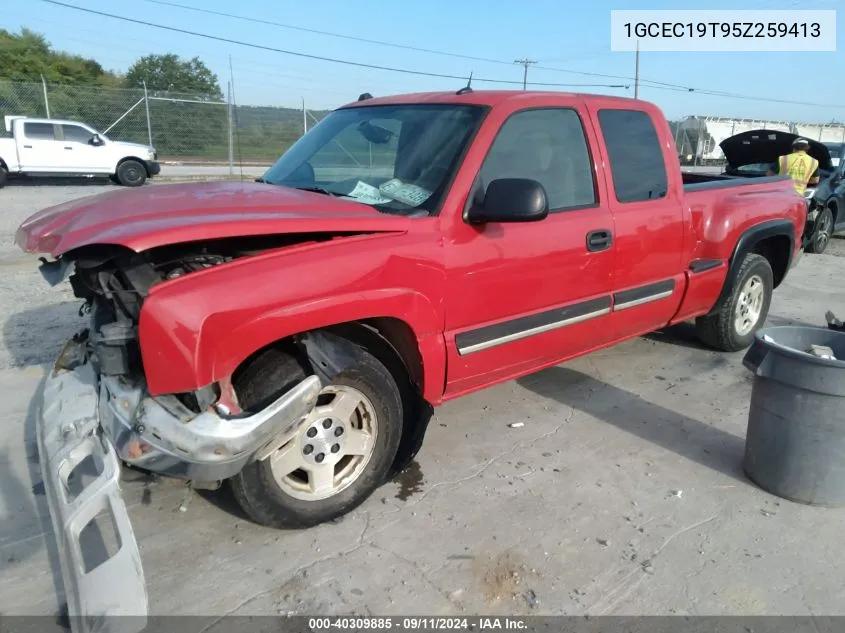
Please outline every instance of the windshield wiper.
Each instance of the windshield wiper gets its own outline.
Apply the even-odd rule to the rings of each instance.
[[[268,184],[268,181],[266,180],[262,177],[259,177],[255,179],[255,182],[260,183]]]
[[[319,193],[333,197],[337,197],[339,194],[322,187],[315,186],[313,187],[294,187],[295,189],[303,191]]]

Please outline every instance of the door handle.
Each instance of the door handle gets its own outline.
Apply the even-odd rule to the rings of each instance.
[[[612,234],[610,230],[604,229],[588,232],[586,239],[586,247],[589,252],[597,252],[607,250],[612,244]]]
[[[67,150],[71,150],[74,149],[70,146],[65,146],[64,149]]]
[[[30,145],[24,145],[23,147],[27,149],[31,149],[33,147]]]

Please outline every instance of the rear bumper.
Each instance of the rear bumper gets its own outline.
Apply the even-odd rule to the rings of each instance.
[[[148,604],[141,558],[120,487],[121,461],[152,472],[194,480],[218,481],[238,473],[249,460],[263,458],[295,433],[316,402],[322,384],[317,376],[307,378],[262,411],[252,416],[225,418],[209,411],[198,415],[179,408],[168,399],[147,397],[140,387],[128,387],[115,378],[100,376],[86,359],[86,341],[83,335],[69,341],[47,378],[36,429],[43,480],[57,543],[70,620],[74,633],[102,630],[101,618],[109,618],[108,631],[118,626],[122,633],[133,633],[145,628]],[[117,546],[111,556],[100,553],[94,567],[84,546],[90,540],[82,533],[94,518],[101,519],[111,517]],[[94,468],[86,468],[88,479],[80,490],[78,466],[90,466],[92,461]]]
[[[159,174],[161,170],[160,163],[157,161],[145,161],[145,166],[150,177],[155,176]]]

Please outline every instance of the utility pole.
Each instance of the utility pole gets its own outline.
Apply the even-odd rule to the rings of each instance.
[[[149,100],[147,88],[145,80],[143,82],[144,98],[146,115],[146,119],[149,145],[152,149],[153,143],[152,144],[151,126],[150,114],[149,105]]]
[[[45,107],[48,120],[51,118],[50,113],[49,103],[46,82],[42,73],[41,78]]]
[[[307,113],[305,105],[304,97],[302,97],[302,106],[303,128],[303,135],[307,133],[308,129],[307,120]]]
[[[523,84],[523,90],[527,90],[527,74],[529,65],[536,64],[536,61],[524,58],[522,59],[513,60],[515,64],[522,65],[524,69]]]
[[[241,152],[240,140],[238,126],[236,107],[236,98],[234,77],[232,60],[232,56],[229,54],[229,62],[230,78],[229,83],[231,99],[230,100],[230,104],[232,115],[233,126],[230,126],[230,130],[234,127],[235,140],[237,144],[240,179],[243,180],[243,164]]]
[[[639,80],[639,59],[640,55],[639,46],[639,42],[638,39],[636,44],[635,63],[635,74],[634,95],[635,100],[638,98]]]
[[[231,79],[227,84],[227,111],[228,133],[228,151],[229,173],[230,177],[234,175],[233,163],[234,155],[233,150],[234,146],[233,137],[233,116],[232,93]]]

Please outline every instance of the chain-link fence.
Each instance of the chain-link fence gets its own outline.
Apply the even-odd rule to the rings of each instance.
[[[50,85],[45,83],[24,83],[0,81],[0,116],[11,115],[60,118],[83,122],[114,139],[155,145],[161,160],[201,163],[244,164],[269,164],[285,151],[309,128],[325,116],[328,111],[289,108],[233,104],[208,95],[85,86]],[[753,129],[767,129],[793,132],[823,142],[845,142],[845,125],[836,123],[821,124],[701,117],[688,117],[670,124],[682,165],[720,165],[725,161],[718,144],[732,134]],[[372,156],[348,151],[337,147],[338,164],[373,160]]]
[[[111,139],[155,145],[161,160],[221,163],[271,163],[302,135],[303,131],[319,121],[328,112],[276,107],[254,106],[236,106],[208,95],[130,89],[9,82],[0,81],[0,117],[10,115],[64,119],[82,122],[105,134]]]

